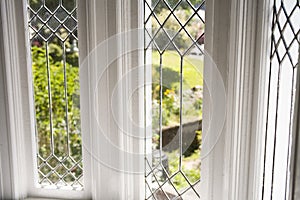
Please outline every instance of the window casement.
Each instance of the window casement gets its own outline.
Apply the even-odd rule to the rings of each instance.
[[[151,71],[144,62],[146,58],[144,52],[144,1],[136,0],[129,1],[101,0],[78,1],[78,40],[80,71],[80,100],[83,165],[83,190],[79,191],[41,188],[37,186],[35,151],[34,126],[34,103],[32,99],[34,92],[30,86],[32,79],[28,33],[26,1],[3,0],[0,4],[0,67],[0,123],[1,127],[0,176],[0,197],[18,199],[36,197],[42,198],[83,199],[145,199],[144,152],[151,156],[151,140],[152,131],[148,119],[151,114]],[[202,199],[214,200],[225,199],[231,200],[248,199],[261,199],[263,182],[263,159],[265,139],[268,83],[267,78],[268,71],[265,66],[269,63],[271,19],[272,5],[271,0],[256,1],[224,0],[209,0],[205,6],[205,51],[203,75],[205,79],[203,89],[203,132],[211,129],[219,133],[208,139],[208,146],[212,147],[207,156],[201,160],[201,181],[196,189]],[[216,129],[216,123],[223,123],[220,129]],[[214,80],[223,80],[224,85]],[[158,2],[170,2],[164,0]]]
[[[29,37],[31,47],[31,55],[34,101],[34,110],[36,146],[38,174],[38,184],[42,187],[53,187],[59,189],[65,187],[76,190],[83,190],[82,144],[80,124],[80,109],[79,94],[80,86],[79,79],[77,21],[77,5],[76,1],[36,1],[27,1]]]
[[[299,92],[299,50],[300,40],[299,35],[300,25],[299,21],[300,13],[300,6],[298,1],[292,0],[284,1],[272,1],[272,25],[270,30],[271,42],[270,60],[268,72],[269,83],[268,90],[268,107],[264,159],[264,167],[263,190],[262,199],[295,199],[294,194],[295,186],[293,182],[295,178],[294,171],[296,168],[294,159],[295,149],[299,132],[297,120],[299,120],[297,115]]]

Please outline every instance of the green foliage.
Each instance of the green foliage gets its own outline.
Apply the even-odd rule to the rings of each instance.
[[[63,159],[67,154],[69,148],[70,148],[70,153],[76,162],[81,159],[81,142],[79,92],[79,69],[77,66],[73,66],[68,63],[64,66],[62,61],[56,61],[49,55],[49,68],[47,68],[46,52],[44,48],[33,46],[32,49],[32,65],[33,77],[34,99],[36,118],[36,125],[38,140],[38,148],[40,156],[45,159],[51,154],[50,150],[51,146],[51,130],[52,128],[53,135],[54,153],[59,159]],[[68,141],[67,130],[69,133],[69,146],[68,148],[67,141]],[[49,75],[51,81],[48,83]],[[50,122],[50,112],[52,117]],[[64,83],[66,80],[66,86]]]
[[[54,20],[50,20],[46,22],[47,17],[55,12],[55,16],[61,20],[67,19],[70,11],[74,17],[76,14],[76,0],[28,0],[30,7],[34,12],[29,12],[29,17],[34,19],[29,24],[39,30],[39,35],[31,35],[32,49],[31,47],[34,100],[36,124],[36,131],[38,158],[39,171],[43,174],[53,183],[59,182],[59,174],[65,182],[73,182],[75,177],[82,176],[82,145],[80,123],[79,83],[78,52],[76,41],[77,31],[74,30],[73,35],[69,35],[69,31],[65,28],[61,26],[51,35],[50,29],[43,27],[45,24],[33,17],[36,11],[39,17],[47,23],[47,27],[56,27],[58,22]],[[46,55],[46,40],[47,40],[48,55]],[[64,9],[60,8],[61,2]],[[54,168],[57,173],[52,173]],[[47,165],[43,164],[46,159]],[[67,20],[63,24],[67,25]],[[40,173],[40,178],[44,177]],[[63,54],[64,50],[67,53]]]
[[[194,183],[200,179],[200,149],[199,149],[189,156],[184,156],[182,160],[182,171],[186,176],[191,183]],[[173,151],[175,152],[168,153],[164,152],[167,154],[169,163],[169,170],[171,175],[175,174],[178,170],[179,162],[179,156],[177,151]],[[173,183],[176,188],[176,189],[180,190],[185,188],[189,185],[188,184],[185,179],[181,174],[176,174],[172,180]]]

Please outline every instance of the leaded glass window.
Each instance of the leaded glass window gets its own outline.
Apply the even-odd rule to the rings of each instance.
[[[200,194],[196,188],[200,181],[200,172],[201,162],[200,158],[202,135],[202,122],[203,74],[205,14],[205,0],[145,0],[145,19],[144,23],[145,29],[145,60],[146,64],[152,63],[152,157],[146,156],[145,161],[145,172],[146,194],[145,199],[200,199]]]
[[[78,190],[83,189],[83,180],[82,146],[80,125],[79,82],[79,76],[77,24],[77,11],[76,0],[28,0],[27,6],[29,35],[31,47],[32,69],[32,79],[34,104],[35,122],[35,130],[36,142],[38,183],[43,187],[48,187],[61,188],[66,187]]]
[[[300,89],[296,87],[299,74],[299,62],[300,26],[300,6],[299,1],[295,0],[272,0],[273,7],[272,14],[271,41],[271,49],[269,71],[268,106],[266,138],[266,143],[264,157],[263,195],[262,199],[287,199],[290,188],[289,182],[292,177],[290,177],[291,161],[291,150],[293,139],[293,114],[295,111],[295,97],[296,91]]]

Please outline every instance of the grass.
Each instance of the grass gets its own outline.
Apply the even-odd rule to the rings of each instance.
[[[195,56],[188,55],[183,58],[183,70],[184,90],[193,88],[193,87],[201,85],[202,87],[203,83],[203,60],[196,56]],[[180,73],[180,68],[181,58],[177,52],[175,51],[166,51],[162,56],[162,61],[163,69],[169,69],[176,72]],[[160,57],[158,52],[154,51],[153,50],[152,57],[152,61],[153,65],[158,66],[159,66],[160,62]],[[172,80],[175,82],[179,83],[179,80]]]
[[[168,89],[178,92],[180,79],[180,70],[181,58],[177,52],[168,50],[162,56],[162,73],[163,85]],[[182,59],[183,79],[183,90],[189,90],[196,86],[203,86],[203,60],[197,56],[187,55]],[[192,183],[194,183],[200,179],[200,148],[198,147],[188,156],[182,156],[182,166],[181,170]],[[195,100],[192,96],[186,95],[184,97],[183,121],[190,119],[201,118],[202,114],[201,109],[194,107]],[[168,116],[163,116],[163,119],[167,118],[168,124],[179,124],[179,119],[178,114],[173,114],[177,104],[178,107],[178,100],[173,102],[169,96],[165,94],[163,102],[163,108],[166,106],[164,114],[170,112]],[[178,149],[171,152],[164,152],[168,157],[169,170],[171,175],[175,174],[179,169],[179,151]],[[153,51],[152,56],[153,71],[152,78],[155,83],[159,85],[160,73],[160,57],[159,52]],[[171,180],[176,188],[176,189],[181,190],[187,187],[188,184],[183,176],[179,172]],[[156,98],[159,92],[158,88],[154,87],[153,97]],[[197,140],[201,141],[202,132],[201,131],[197,133]],[[156,135],[155,141],[159,141],[159,136]],[[178,93],[173,96],[178,96]]]

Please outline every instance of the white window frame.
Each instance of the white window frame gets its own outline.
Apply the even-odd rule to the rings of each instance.
[[[212,15],[206,15],[206,31],[213,34],[206,34],[206,48],[220,69],[223,78],[226,84],[227,100],[226,111],[234,111],[227,113],[226,125],[220,140],[211,157],[202,163],[204,177],[211,181],[203,186],[202,198],[210,200],[226,199],[230,200],[249,199],[260,199],[262,182],[262,163],[260,159],[264,148],[264,137],[266,93],[266,76],[267,72],[265,66],[268,61],[269,55],[267,49],[269,42],[268,38],[270,11],[270,1],[211,0],[207,2],[206,10]],[[28,99],[33,93],[28,85],[31,75],[23,66],[26,62],[29,67],[30,52],[25,50],[28,43],[24,33],[25,6],[18,1],[2,0],[0,5],[1,11],[1,18],[0,57],[1,70],[0,77],[0,123],[3,128],[1,132],[0,195],[16,199],[34,196],[39,197],[78,198],[78,193],[74,191],[70,192],[49,191],[40,193],[27,187],[33,183],[28,182],[32,169],[28,167],[18,167],[31,160],[34,164],[32,157],[34,149],[25,149],[24,144],[31,144],[33,138],[25,137],[24,132],[30,133],[33,128],[33,113],[29,109],[34,103]],[[119,31],[125,31],[143,24],[143,1],[139,0],[129,1],[117,1],[115,12],[107,12],[114,1],[106,0],[101,1],[95,0],[84,1],[79,0],[79,27],[88,26],[88,31],[79,30],[79,45],[81,58],[89,53],[98,42]],[[118,190],[108,190],[107,178],[100,169],[100,174],[94,174],[93,162],[88,158],[84,158],[85,177],[89,177],[90,182],[84,182],[85,186],[91,190],[81,196],[81,198],[119,197],[141,199],[143,198],[144,183],[143,176],[135,176],[115,173],[115,179],[120,178],[117,186]],[[89,116],[82,111],[83,121],[83,138],[91,126],[88,122]],[[115,72],[119,76],[131,69],[124,59],[123,65],[119,65]],[[136,106],[139,111],[137,118],[143,119],[143,103]],[[84,106],[89,104],[90,100],[82,98],[80,103]],[[80,80],[85,81],[90,74],[81,74]],[[145,81],[142,73],[138,80]],[[142,55],[138,61],[142,63]],[[109,171],[110,176],[115,172]],[[116,24],[109,24],[112,20]],[[134,141],[126,141],[130,144]],[[122,186],[125,182],[128,186]],[[137,143],[138,148],[142,145]],[[125,149],[130,148],[129,144]]]
[[[250,199],[254,200],[261,199],[263,168],[263,164],[264,140],[267,108],[266,105],[267,101],[268,69],[270,47],[271,13],[271,0],[257,1],[242,1],[238,0],[224,1],[213,0],[207,1],[206,12],[211,12],[212,15],[206,15],[206,36],[205,47],[208,52],[217,65],[224,81],[227,97],[227,103],[226,107],[227,113],[225,126],[222,134],[211,156],[207,160],[201,161],[205,171],[202,170],[201,179],[209,178],[209,182],[203,187],[202,198],[211,200],[225,199],[229,200]],[[205,101],[206,90],[204,90],[204,110],[210,102]],[[203,116],[207,115],[208,111],[203,110]],[[206,75],[206,70],[204,67],[204,78]],[[226,8],[231,11],[226,13]]]

